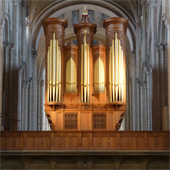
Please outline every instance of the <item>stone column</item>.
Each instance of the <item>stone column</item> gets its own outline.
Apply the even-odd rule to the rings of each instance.
[[[2,92],[3,78],[3,32],[4,22],[2,21],[0,21],[0,131],[3,130],[2,123]]]
[[[14,72],[13,74],[14,66],[14,45],[12,42],[10,45],[9,60],[10,61],[9,66],[10,64],[9,68],[10,66],[9,71],[9,107],[10,105],[9,109],[9,113],[10,119],[11,120],[12,116],[13,118],[14,108],[14,99],[15,101],[14,94],[14,88],[13,90],[14,82]],[[13,129],[14,126],[13,125],[14,121],[13,123],[13,119],[11,122],[10,120],[10,127],[9,125],[10,130]]]
[[[28,115],[28,130],[31,131],[33,130],[33,120],[32,111],[32,107],[33,103],[32,105],[33,101],[32,103],[33,90],[31,89],[33,89],[32,85],[33,83],[32,82],[32,78],[31,78],[27,81],[29,81],[28,96],[28,106],[29,110]]]
[[[4,42],[4,53],[3,58],[4,62],[2,63],[4,63],[3,68],[4,66],[3,73],[4,71],[3,76],[4,76],[3,81],[4,81],[3,84],[3,92],[2,92],[4,104],[3,105],[3,113],[8,113],[9,109],[9,42]]]
[[[18,120],[17,127],[17,131],[21,131],[22,129],[21,122],[22,124],[21,112],[22,114],[21,109],[21,104],[22,96],[21,98],[22,92],[22,73],[23,67],[21,66],[18,71],[18,106],[17,110],[18,108],[17,113],[17,122]]]
[[[25,103],[25,89],[26,83],[22,78],[21,86],[22,84],[21,97],[21,125],[22,127],[21,128],[23,132],[25,130],[24,126],[25,128],[25,120],[24,122],[25,118],[25,110],[26,112]],[[19,85],[18,86],[19,88]]]
[[[168,67],[168,113],[167,117],[169,117],[168,120],[169,120],[168,124],[168,128],[170,131],[170,66],[169,68],[170,64],[170,1],[168,0],[166,1],[162,0],[162,7],[163,7],[162,9],[163,19],[165,22],[165,23],[167,30],[167,49],[168,61],[168,65],[167,63]]]
[[[138,130],[136,129],[137,125],[137,121],[136,106],[136,54],[135,56],[136,52],[134,51],[130,52],[132,53],[132,97],[133,95],[132,102],[132,116],[131,129],[134,130]]]
[[[41,129],[41,109],[40,108],[42,103],[41,102],[41,96],[40,98],[41,92],[41,79],[37,79],[37,120],[38,126],[37,127],[39,132]]]
[[[23,60],[25,63],[26,59],[26,24],[27,26],[26,21],[26,12],[27,8],[26,10],[27,6],[26,8],[27,4],[27,0],[23,0],[22,3],[22,42],[24,43],[21,44],[22,48],[22,59],[20,59],[21,62]]]
[[[136,73],[135,72],[136,79],[135,86],[136,90],[135,88],[136,92],[135,94],[136,100],[135,104],[136,106],[136,123],[135,130],[140,130],[141,126],[140,115],[141,114],[140,111],[140,85],[139,85],[141,70],[141,52],[140,48],[142,47],[140,47],[141,41],[141,26],[139,21],[137,21],[136,26],[136,71],[135,69]]]
[[[41,84],[40,91],[40,128],[41,132],[43,129],[43,125],[45,121],[45,114],[44,109],[45,95],[44,93],[45,89],[44,84],[45,86],[44,82],[46,81],[42,80],[41,79],[41,83],[39,84]]]
[[[38,124],[37,119],[37,52],[38,51],[34,50],[31,52],[33,53],[32,58],[32,62],[33,66],[32,69],[33,67],[32,79],[32,83],[33,87],[32,92],[33,92],[32,99],[32,130],[35,130],[36,132],[37,128],[37,122]]]
[[[168,56],[168,112],[169,120],[168,125],[169,125],[168,129],[170,130],[170,17],[169,15],[169,19],[166,20],[167,34],[167,39],[168,43],[167,41]]]
[[[20,0],[13,0],[13,23],[12,27],[13,25],[12,30],[13,28],[12,33],[12,40],[15,45],[15,53],[14,51],[15,57],[15,65],[17,66],[19,63],[18,47],[18,43],[19,31],[19,4]]]
[[[24,94],[24,99],[25,103],[24,101],[24,107],[23,105],[25,112],[23,112],[24,114],[24,129],[22,130],[28,131],[29,130],[28,127],[28,121],[29,123],[28,114],[28,89],[30,85],[30,81],[29,80],[25,83],[24,87],[25,95]]]
[[[12,89],[13,101],[13,105],[10,106],[12,110],[13,118],[14,119],[16,119],[13,122],[13,128],[11,129],[15,130],[13,129],[17,130],[17,122],[15,122],[17,119],[17,104],[18,98],[17,100],[18,94],[18,86],[17,88],[18,80],[18,68],[20,64],[19,61],[19,38],[20,24],[19,20],[20,4],[21,0],[13,0],[12,19],[12,42],[13,42],[15,46],[14,45],[14,49],[13,56],[14,54],[13,66],[13,70],[11,70],[13,74],[13,85]]]

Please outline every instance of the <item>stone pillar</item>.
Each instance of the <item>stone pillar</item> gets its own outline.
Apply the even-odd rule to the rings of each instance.
[[[22,73],[23,67],[20,67],[18,71],[18,106],[17,110],[18,108],[17,113],[17,122],[18,120],[17,127],[17,131],[21,131],[22,129],[21,122],[22,124],[21,112],[22,114],[21,109],[21,101],[22,97],[21,99],[22,91]]]
[[[32,82],[32,78],[31,78],[27,81],[29,81],[28,96],[28,106],[29,110],[28,115],[28,130],[31,131],[33,130],[33,120],[32,111],[33,103],[32,105],[33,101],[32,103],[33,90],[31,89],[33,89],[32,85],[33,83]]]
[[[13,125],[14,122],[11,119],[13,117],[14,109],[14,99],[15,101],[14,94],[14,88],[13,90],[14,82],[14,77],[15,79],[13,70],[14,68],[14,45],[12,42],[10,45],[9,60],[10,61],[9,66],[10,64],[9,68],[10,66],[9,71],[9,107],[10,105],[9,110],[10,121],[11,120],[10,123],[9,130],[13,129],[14,126]]]
[[[33,53],[32,58],[33,71],[32,76],[32,86],[33,84],[32,93],[32,130],[36,131],[37,129],[37,51],[33,50],[32,53]]]
[[[19,60],[18,49],[18,45],[19,41],[18,43],[19,31],[19,4],[20,0],[13,0],[13,23],[12,27],[13,25],[12,30],[13,28],[12,35],[12,40],[15,45],[15,52],[14,50],[15,58],[15,64],[16,66],[19,65]]]
[[[12,110],[12,117],[11,117],[13,120],[13,125],[12,129],[15,130],[17,130],[17,104],[18,98],[17,100],[18,94],[18,68],[20,63],[19,62],[19,38],[20,24],[19,20],[20,4],[21,0],[13,0],[12,17],[12,42],[13,42],[15,46],[14,45],[13,58],[14,56],[13,65],[13,69],[11,70],[13,75],[12,90],[12,97],[13,95],[12,105],[10,106]],[[9,82],[10,84],[12,83],[10,82]]]
[[[27,0],[23,0],[22,3],[22,42],[24,43],[21,44],[22,48],[22,59],[20,59],[20,61],[24,61],[25,63],[26,59],[26,12],[27,8],[26,10],[27,6]]]
[[[9,85],[9,42],[4,42],[4,53],[3,58],[4,62],[2,63],[4,63],[3,68],[4,66],[3,73],[4,71],[3,76],[4,76],[3,79],[4,83],[3,81],[3,93],[2,91],[3,95],[2,93],[3,97],[3,103],[4,101],[3,108],[3,113],[5,114],[9,112],[9,87],[8,89]]]
[[[44,82],[46,81],[42,80],[41,81],[40,86],[41,84],[40,89],[40,129],[41,131],[44,130],[43,125],[45,122],[45,114],[44,109],[45,95],[44,93],[45,89],[44,84],[45,86]]]
[[[42,118],[41,107],[42,103],[41,102],[41,79],[37,79],[37,118],[38,128],[37,126],[39,132],[41,129],[41,122]]]
[[[136,79],[135,86],[136,90],[135,94],[136,102],[135,101],[136,109],[136,123],[135,130],[140,130],[141,126],[140,115],[141,114],[140,111],[140,85],[139,80],[140,82],[141,66],[141,52],[140,48],[141,40],[141,26],[139,20],[136,24],[136,68],[135,72],[137,73],[135,73]]]
[[[28,127],[28,121],[29,123],[28,114],[28,90],[30,85],[30,81],[26,81],[28,82],[25,82],[24,87],[24,89],[23,89],[25,93],[24,98],[24,104],[23,102],[24,106],[23,107],[25,112],[23,112],[24,114],[24,121],[23,119],[24,124],[23,128],[25,128],[22,130],[28,131],[29,130]]]
[[[22,90],[21,95],[21,124],[22,128],[21,126],[22,131],[25,131],[25,127],[24,129],[25,125],[25,120],[24,122],[25,118],[25,110],[26,112],[25,103],[25,90],[26,82],[22,80],[21,85],[22,85],[22,89],[21,92]]]
[[[163,19],[165,22],[165,23],[167,30],[167,50],[168,62],[167,66],[168,64],[168,113],[167,117],[169,117],[168,120],[169,121],[168,124],[168,128],[170,131],[170,66],[169,68],[170,64],[170,1],[168,0],[166,1],[162,0],[162,7],[163,7],[162,9]]]
[[[132,78],[132,97],[133,95],[132,102],[132,119],[131,126],[131,130],[136,130],[137,125],[137,121],[136,106],[136,54],[135,56],[136,52],[134,51],[130,52],[132,53],[132,76],[131,74]]]
[[[2,123],[2,92],[3,78],[3,32],[4,22],[2,21],[0,21],[0,131],[3,130]]]
[[[168,56],[168,112],[169,120],[168,125],[169,125],[168,129],[170,130],[170,15],[168,20],[167,18],[166,24],[167,30],[167,39],[168,43],[167,41]]]

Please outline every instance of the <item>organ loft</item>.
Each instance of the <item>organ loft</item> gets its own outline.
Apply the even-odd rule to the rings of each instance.
[[[100,130],[115,131],[119,130],[126,108],[126,68],[125,45],[125,36],[128,23],[128,19],[117,17],[113,17],[103,20],[103,26],[106,30],[106,46],[100,42],[94,43],[93,37],[96,32],[97,25],[89,20],[88,12],[85,7],[80,23],[74,25],[74,31],[77,37],[76,42],[71,41],[66,45],[64,45],[64,35],[67,24],[67,20],[56,18],[48,18],[43,21],[43,25],[46,39],[45,78],[45,110],[51,129],[55,131],[65,131],[70,130],[81,131],[85,130],[90,131]]]

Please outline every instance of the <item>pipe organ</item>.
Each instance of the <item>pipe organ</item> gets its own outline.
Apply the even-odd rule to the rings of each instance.
[[[46,40],[46,86],[46,103],[55,102],[55,103],[59,103],[61,102],[62,94],[62,67],[62,61],[63,51],[64,31],[67,25],[67,21],[60,19],[53,18],[49,18],[49,19],[44,20],[43,24],[45,32]]]
[[[66,45],[64,45],[64,30],[67,25],[67,21],[59,18],[49,18],[43,21],[46,40],[46,64],[45,68],[46,72],[45,111],[52,130],[64,130],[62,131],[73,130],[118,130],[120,126],[126,110],[126,78],[125,45],[124,40],[128,22],[128,20],[123,18],[109,18],[104,20],[104,26],[106,29],[106,46],[99,42],[97,44],[93,44],[94,35],[96,32],[97,25],[89,21],[88,11],[86,10],[82,13],[82,18],[79,23],[74,25],[74,31],[77,36],[77,45],[72,41]]]
[[[84,12],[82,16],[82,19],[79,24],[75,24],[74,26],[74,30],[77,35],[78,43],[79,47],[80,61],[81,74],[80,77],[81,83],[80,81],[81,102],[86,103],[88,103],[90,100],[90,63],[91,65],[90,59],[92,55],[92,48],[91,50],[92,45],[93,37],[96,31],[96,24],[93,24],[89,22],[88,16],[86,12]]]
[[[121,18],[111,18],[104,20],[104,27],[106,28],[107,48],[108,59],[109,63],[108,65],[109,79],[108,78],[109,84],[109,96],[109,101],[110,103],[119,102],[125,103],[126,101],[126,71],[125,52],[125,41],[124,43],[128,20],[129,19]]]

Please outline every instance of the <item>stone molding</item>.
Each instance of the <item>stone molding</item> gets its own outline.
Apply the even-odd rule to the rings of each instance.
[[[13,0],[13,5],[19,7],[19,3],[22,1],[18,0]]]
[[[10,43],[10,49],[11,51],[14,50],[15,45],[13,44],[15,43]]]
[[[37,58],[38,54],[38,51],[34,49],[32,49],[32,55],[33,53],[32,57],[34,58]]]
[[[170,16],[169,18],[165,12],[163,15],[162,13],[162,18],[164,22],[166,27],[168,28],[166,29],[170,29]]]
[[[1,20],[0,23],[0,30],[4,28],[5,21],[3,20]]]

